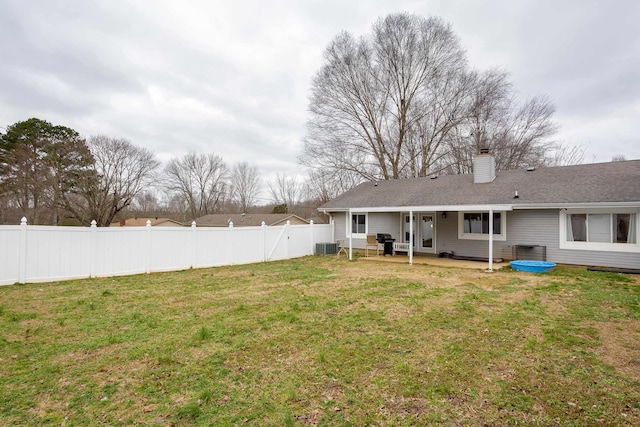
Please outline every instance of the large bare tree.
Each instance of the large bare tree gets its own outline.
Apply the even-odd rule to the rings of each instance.
[[[221,157],[212,153],[206,154],[189,153],[179,158],[172,159],[165,168],[165,186],[172,193],[178,196],[186,207],[192,219],[219,211],[223,203],[228,196],[227,169],[226,165]]]
[[[109,226],[117,214],[129,206],[140,193],[152,184],[159,163],[152,152],[148,149],[136,146],[126,139],[103,136],[90,136],[89,146],[95,161],[91,175],[83,179],[80,194],[64,198],[66,207],[85,225],[95,220],[98,226]]]
[[[331,41],[324,54],[324,63],[313,80],[309,108],[310,115],[300,163],[326,174],[354,174],[365,180],[389,179],[426,176],[439,173],[469,173],[473,156],[481,148],[490,148],[496,157],[498,170],[544,163],[544,153],[551,143],[549,139],[555,131],[553,104],[544,97],[534,97],[519,106],[507,74],[501,70],[475,71],[468,67],[464,51],[450,26],[437,17],[424,18],[407,14],[393,14],[377,21],[369,35],[358,39],[344,31]]]
[[[261,191],[259,178],[258,169],[255,165],[251,165],[247,162],[240,162],[234,166],[230,176],[231,190],[232,197],[240,209],[242,213],[248,213],[250,208],[255,204],[257,197]]]
[[[411,175],[425,175],[437,154],[440,143],[459,119],[466,84],[464,52],[450,26],[438,18],[425,19],[409,14],[394,14],[376,22],[371,37],[357,39],[345,32],[338,35],[327,48],[324,55],[324,64],[313,80],[308,131],[300,161],[307,166],[333,170],[345,170],[355,173],[368,180],[398,178]]]
[[[555,134],[557,127],[553,120],[555,108],[551,101],[545,97],[534,97],[527,100],[522,105],[518,105],[514,89],[506,72],[497,68],[480,73],[474,72],[471,76],[471,80],[466,117],[460,123],[448,144],[448,154],[443,160],[448,172],[457,173],[470,173],[473,169],[473,158],[481,148],[488,148],[495,158],[497,170],[506,170],[529,166],[543,166],[547,161],[547,151],[557,146],[550,138]]]

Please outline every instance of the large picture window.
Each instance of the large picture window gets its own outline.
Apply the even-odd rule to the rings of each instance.
[[[613,212],[609,209],[592,209],[586,210],[570,209],[561,211],[560,216],[560,240],[559,245],[561,249],[621,252],[640,252],[639,236],[640,214],[637,210],[632,210]]]
[[[631,244],[637,243],[636,213],[595,213],[591,214],[583,213],[572,213],[567,215],[567,221],[566,240],[570,242],[614,243]]]
[[[460,239],[483,240],[488,240],[489,236],[489,222],[490,216],[489,212],[459,212],[458,236]],[[506,212],[493,212],[493,238],[496,240],[506,240]]]

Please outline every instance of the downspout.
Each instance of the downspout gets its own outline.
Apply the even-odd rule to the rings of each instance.
[[[409,212],[410,229],[409,242],[409,264],[412,265],[413,263],[413,249],[414,241],[413,243],[414,227],[413,216],[413,212],[411,209]]]
[[[492,267],[493,263],[493,231],[494,227],[493,218],[493,209],[490,209],[489,212],[489,266],[488,271],[491,272],[493,271]]]

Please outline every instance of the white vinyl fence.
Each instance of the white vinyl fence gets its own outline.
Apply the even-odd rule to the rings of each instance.
[[[153,227],[115,227],[99,228],[95,226],[85,227],[29,226],[24,218],[20,226],[0,226],[0,285],[20,283],[66,280],[71,279],[135,274],[280,260],[314,254],[316,243],[331,242],[333,238],[332,225],[325,224],[296,225],[244,227],[234,227],[231,222],[228,228],[206,227]]]

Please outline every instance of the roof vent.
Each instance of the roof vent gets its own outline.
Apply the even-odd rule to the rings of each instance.
[[[439,177],[437,175],[433,175],[429,178],[431,179],[434,180],[432,179],[436,179]]]
[[[526,170],[527,171],[532,172],[530,171],[535,171],[536,169],[535,167],[529,166],[531,167],[527,167]]]

